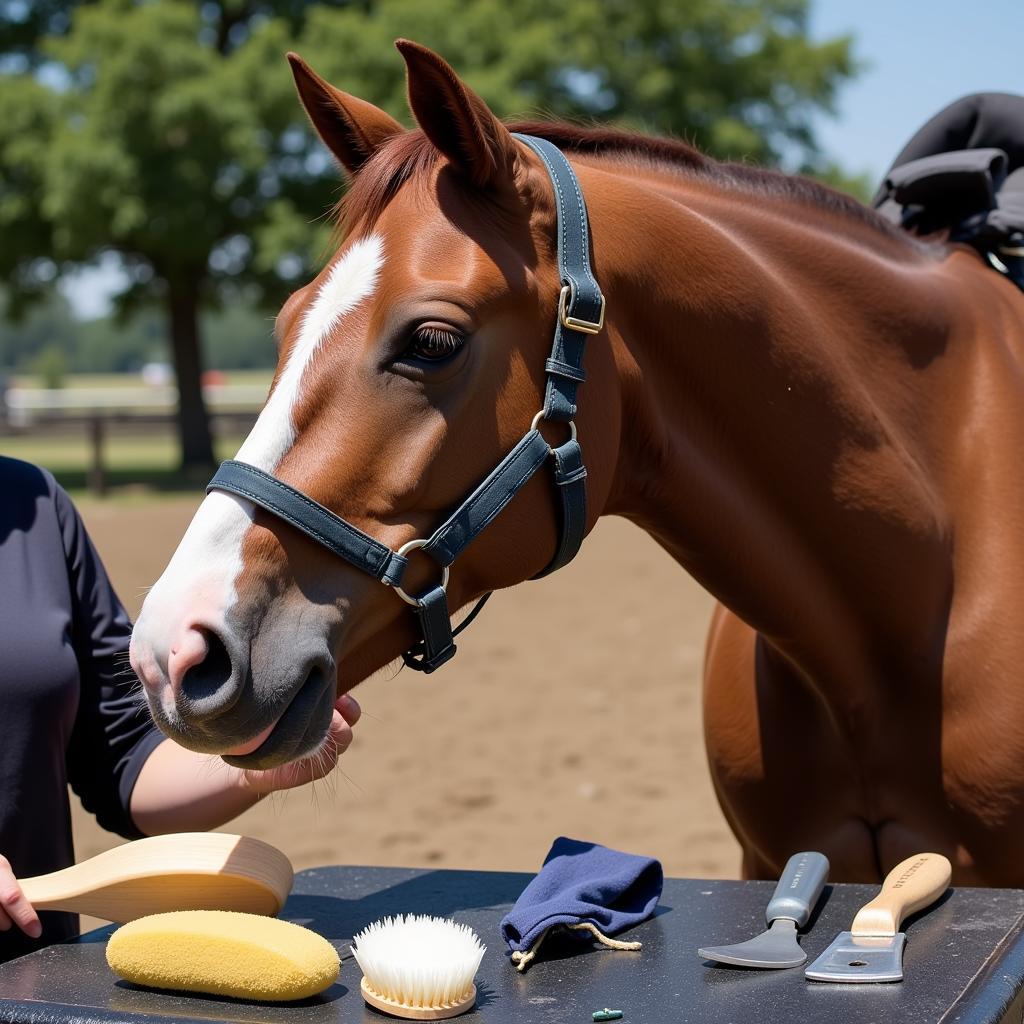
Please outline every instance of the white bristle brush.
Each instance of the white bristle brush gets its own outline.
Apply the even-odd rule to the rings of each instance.
[[[363,973],[361,989],[365,1001],[375,1008],[392,1015],[415,1020],[441,1020],[466,1012],[474,1006],[476,998],[475,976],[486,950],[472,929],[449,919],[419,915],[397,916],[372,923],[354,937],[352,951]]]

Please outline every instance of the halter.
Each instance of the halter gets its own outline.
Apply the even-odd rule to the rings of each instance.
[[[234,460],[224,461],[206,488],[240,496],[287,522],[346,561],[394,589],[398,596],[415,609],[423,638],[402,655],[405,663],[415,670],[431,673],[457,653],[454,637],[471,622],[491,594],[484,595],[456,631],[452,629],[446,591],[451,564],[550,457],[560,502],[560,541],[551,563],[534,578],[545,576],[569,562],[579,550],[586,528],[586,472],[574,422],[577,386],[587,378],[582,364],[587,336],[599,333],[604,325],[605,300],[590,268],[587,211],[578,180],[562,153],[549,141],[516,133],[542,160],[553,184],[557,210],[557,256],[562,285],[551,355],[544,364],[547,379],[543,409],[535,415],[526,434],[430,537],[413,539],[394,551],[296,489],[252,465]],[[402,584],[410,552],[420,549],[432,558],[440,568],[440,580],[418,596],[408,594]],[[571,437],[559,446],[551,447],[537,428],[542,420],[567,423]]]

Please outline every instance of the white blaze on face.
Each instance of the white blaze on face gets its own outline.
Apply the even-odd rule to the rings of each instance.
[[[234,582],[242,568],[241,549],[245,534],[252,521],[253,509],[249,502],[222,492],[213,492],[203,501],[167,568],[147,597],[134,633],[146,632],[145,638],[164,664],[171,634],[184,625],[182,617],[188,614],[190,622],[212,625],[220,623],[235,598]],[[235,458],[272,473],[295,441],[293,411],[300,398],[303,376],[315,354],[345,316],[373,292],[383,263],[383,243],[377,234],[357,241],[328,273],[302,320],[298,335],[274,389],[251,432]]]
[[[382,264],[382,243],[380,236],[372,235],[354,244],[321,285],[315,300],[304,314],[298,338],[275,388],[252,431],[235,458],[271,473],[294,442],[295,434],[292,413],[300,394],[304,372],[321,345],[337,326],[342,317],[372,293]]]

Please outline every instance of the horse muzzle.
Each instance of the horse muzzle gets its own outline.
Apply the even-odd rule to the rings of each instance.
[[[304,642],[297,637],[294,624],[275,627],[266,625],[254,637],[227,624],[189,623],[176,632],[165,654],[148,643],[145,618],[141,618],[132,640],[132,665],[143,684],[153,718],[163,732],[180,745],[197,752],[221,755],[227,763],[246,769],[266,769],[306,756],[318,749],[330,725],[336,690],[336,668],[326,643],[311,637]],[[254,677],[253,664],[258,665],[258,682]]]

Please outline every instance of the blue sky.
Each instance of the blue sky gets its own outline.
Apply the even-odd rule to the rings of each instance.
[[[850,32],[855,37],[854,52],[866,66],[855,80],[840,91],[837,118],[819,121],[819,137],[824,149],[850,172],[868,171],[874,185],[879,180],[893,158],[917,128],[948,103],[971,92],[992,91],[1024,93],[1024,0],[811,0],[811,35],[819,40]]]
[[[1002,91],[1024,93],[1024,0],[811,0],[811,35],[821,40],[850,32],[855,37],[854,52],[864,66],[859,76],[840,90],[836,118],[820,118],[817,129],[823,149],[850,173],[867,172],[873,184],[879,180],[893,158],[914,131],[949,102],[975,91]],[[123,286],[119,276],[110,264],[106,269],[82,273],[64,287],[80,316],[96,316],[106,311],[108,293]]]

